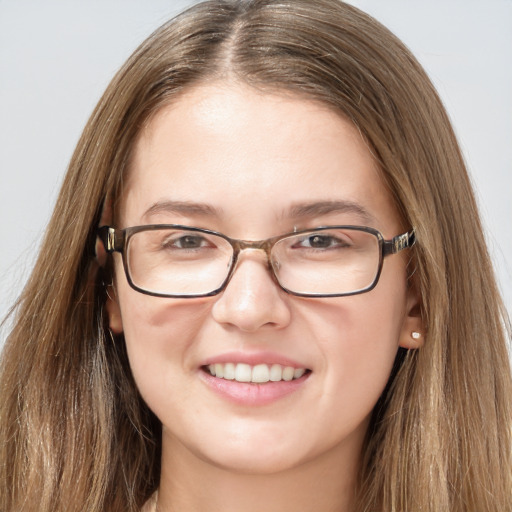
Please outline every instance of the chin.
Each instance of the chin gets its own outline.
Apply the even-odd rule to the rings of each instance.
[[[302,464],[302,461],[296,457],[287,457],[280,454],[278,457],[275,451],[271,454],[266,454],[263,457],[261,452],[257,454],[251,453],[233,453],[232,455],[224,453],[222,457],[218,454],[210,457],[200,457],[206,462],[219,469],[229,472],[235,472],[239,474],[252,475],[270,475],[290,470]]]

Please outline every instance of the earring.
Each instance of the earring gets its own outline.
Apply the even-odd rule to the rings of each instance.
[[[421,333],[414,331],[411,333],[411,337],[416,340],[419,340],[421,337]]]

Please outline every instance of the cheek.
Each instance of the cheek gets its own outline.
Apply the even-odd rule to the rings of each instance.
[[[341,414],[347,420],[347,411],[352,411],[352,417],[354,421],[360,420],[370,413],[388,381],[397,352],[401,328],[404,317],[405,305],[404,301],[405,291],[394,294],[384,293],[377,288],[371,292],[357,296],[334,299],[304,306],[304,317],[308,314],[309,324],[315,333],[321,358],[321,370],[324,380],[324,389],[330,390],[319,398],[326,408],[331,407],[333,411],[333,421],[338,421]]]
[[[194,340],[210,308],[204,301],[167,299],[145,296],[137,292],[133,293],[130,289],[123,297],[121,304],[124,334],[130,366],[136,383],[144,399],[155,412],[159,410],[161,403],[168,399],[169,389],[177,389],[184,380],[177,377],[187,371],[191,373],[196,370],[192,364],[194,349]]]

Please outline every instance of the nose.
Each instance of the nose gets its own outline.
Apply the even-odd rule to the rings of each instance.
[[[254,332],[263,327],[283,328],[290,322],[291,313],[284,293],[274,281],[269,270],[265,254],[260,251],[247,251],[239,261],[232,277],[226,288],[218,297],[212,309],[212,315],[218,323],[232,325],[245,332]]]

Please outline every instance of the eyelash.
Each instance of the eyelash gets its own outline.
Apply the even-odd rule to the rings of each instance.
[[[309,241],[308,249],[324,249],[339,248],[350,247],[350,244],[343,240],[337,237],[327,234],[312,234],[307,237],[300,242]],[[329,240],[329,245],[321,247],[313,247],[310,240],[315,238],[324,239]]]

